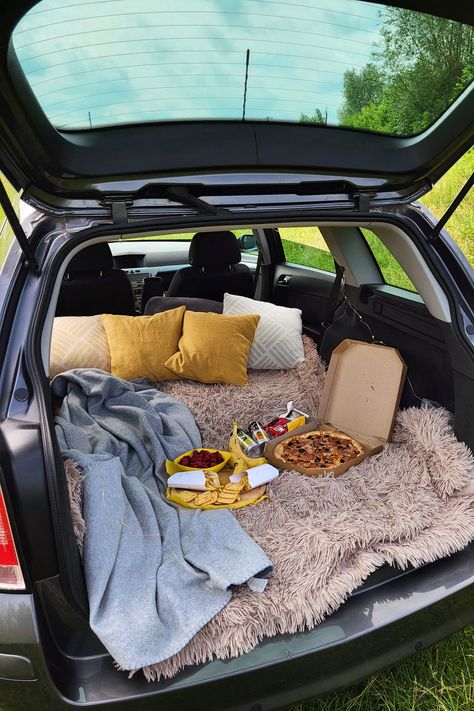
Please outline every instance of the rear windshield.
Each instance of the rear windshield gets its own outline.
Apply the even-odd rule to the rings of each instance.
[[[411,11],[352,0],[168,0],[43,0],[24,16],[13,34],[13,44],[22,68],[44,112],[54,126],[65,129],[81,129],[134,123],[186,120],[250,120],[339,125],[398,135],[412,135],[424,130],[443,113],[474,78],[473,27]]]

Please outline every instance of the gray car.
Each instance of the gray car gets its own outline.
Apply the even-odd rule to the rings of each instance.
[[[240,241],[242,270],[258,299],[301,309],[305,333],[320,345],[337,319],[343,336],[361,337],[336,311],[342,292],[377,339],[399,350],[408,366],[409,379],[402,395],[402,405],[447,408],[457,438],[474,448],[474,278],[470,264],[443,226],[472,186],[472,177],[439,223],[418,201],[474,143],[473,14],[469,3],[402,0],[379,5],[363,0],[288,2],[244,0],[240,3],[178,1],[172,5],[144,0],[70,3],[21,0],[0,9],[0,169],[14,189],[0,188],[0,201],[6,216],[0,246],[0,703],[4,709],[59,709],[70,707],[145,709],[274,709],[348,685],[440,640],[474,621],[474,542],[452,555],[414,569],[385,565],[370,575],[337,611],[311,630],[266,638],[248,654],[186,668],[171,679],[148,683],[140,673],[130,678],[119,670],[89,625],[87,589],[72,524],[62,458],[55,433],[48,365],[54,316],[146,312],[148,298],[176,295],[203,297],[193,276],[190,293],[182,290],[192,234],[204,231],[233,231]],[[392,284],[386,269],[395,259],[405,281]],[[295,244],[295,229],[312,231],[315,241]],[[99,244],[110,254],[106,268],[94,255]],[[70,274],[78,259],[82,270],[72,292]],[[22,220],[11,200],[19,190]],[[222,295],[205,293],[205,298],[222,301]]]

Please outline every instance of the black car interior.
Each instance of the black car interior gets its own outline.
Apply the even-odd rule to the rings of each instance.
[[[62,283],[57,305],[56,316],[86,316],[104,313],[131,315],[135,314],[134,297],[132,287],[125,273],[119,269],[115,269],[111,251],[108,243],[100,243],[87,247],[74,256],[69,265]]]
[[[103,243],[87,247],[72,259],[62,283],[56,315],[90,315],[104,312],[122,314],[152,313],[174,307],[183,301],[196,301],[197,306],[188,306],[200,310],[215,310],[213,303],[222,302],[225,291],[253,298],[255,291],[255,275],[247,265],[241,263],[240,245],[232,231],[197,232],[190,243],[189,258],[190,266],[163,273],[173,275],[167,288],[161,276],[149,277],[134,283],[135,274],[112,268],[112,254],[108,244]],[[381,274],[379,283],[363,284],[358,287],[346,284],[344,294],[354,312],[346,308],[342,319],[338,310],[335,315],[342,337],[361,338],[361,320],[368,340],[374,339],[399,349],[409,367],[409,375],[402,398],[402,406],[417,405],[424,399],[431,400],[453,410],[454,396],[453,366],[446,339],[446,326],[432,315],[419,296],[403,290],[387,287]],[[334,282],[334,273],[286,262],[277,229],[265,229],[265,238],[270,256],[261,266],[258,297],[285,306],[301,309],[305,332],[321,345],[328,301]],[[115,265],[130,266],[120,256],[114,258]],[[337,303],[342,303],[340,293]]]
[[[190,267],[186,267],[176,272],[167,291],[167,296],[190,296],[222,301],[225,292],[229,292],[243,296],[252,297],[254,292],[253,277],[250,268],[241,263],[241,253],[237,238],[230,230],[220,232],[200,232],[195,234],[191,241],[189,252]]]

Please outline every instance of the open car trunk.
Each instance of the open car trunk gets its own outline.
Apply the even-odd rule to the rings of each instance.
[[[148,684],[140,673],[131,680],[117,678],[112,659],[87,624],[87,600],[79,568],[80,564],[70,523],[64,474],[58,459],[55,476],[61,484],[64,528],[61,543],[69,560],[69,581],[53,579],[40,582],[38,588],[44,614],[42,633],[49,642],[55,682],[64,695],[71,694],[78,682],[84,685],[87,677],[93,689],[99,678],[102,686],[113,685],[113,697],[134,698],[162,693],[163,703],[175,703],[182,689],[190,685],[210,682],[214,690],[219,689],[219,708],[232,703],[225,690],[226,679],[252,672],[253,680],[247,675],[250,687],[257,677],[267,691],[271,688],[271,671],[266,679],[266,667],[282,662],[290,656],[299,659],[304,655],[306,662],[294,668],[292,673],[307,675],[311,666],[312,655],[325,654],[328,660],[337,659],[332,677],[317,682],[320,691],[335,684],[350,683],[350,675],[345,676],[340,667],[345,653],[337,648],[344,642],[350,645],[349,654],[360,653],[358,640],[361,634],[372,633],[369,653],[385,664],[398,658],[410,643],[395,644],[388,651],[383,641],[392,625],[398,625],[394,601],[406,597],[403,614],[409,617],[414,630],[420,625],[421,644],[429,644],[430,640],[422,634],[423,616],[420,611],[427,602],[438,600],[441,611],[445,605],[443,595],[432,595],[435,588],[446,583],[448,569],[443,561],[413,568],[409,563],[404,570],[396,565],[383,565],[367,576],[366,580],[349,594],[349,600],[335,613],[313,629],[293,635],[279,635],[266,638],[252,651],[234,659],[187,667],[174,678]],[[408,380],[402,396],[401,407],[420,406],[422,398],[454,411],[457,427],[464,428],[468,415],[465,408],[467,382],[462,374],[464,356],[452,324],[432,315],[421,299],[377,283],[358,285],[355,278],[347,277],[346,295],[373,332],[374,338],[400,350],[408,365]],[[270,301],[302,310],[306,336],[318,341],[332,281],[322,274],[282,262],[273,264]],[[339,261],[344,261],[344,250],[350,242],[344,234],[348,223],[337,223],[333,217],[325,228],[323,220],[319,224],[329,243],[339,244]],[[272,229],[263,232],[268,248],[275,253],[274,233]],[[456,553],[455,559],[469,561],[474,552],[469,546],[461,553]],[[82,237],[104,234],[104,227],[99,227],[83,233]],[[456,587],[460,579],[455,576],[449,583],[450,589]],[[410,220],[420,213],[415,210],[407,210]],[[135,238],[140,237],[133,225],[128,228]],[[109,240],[113,238],[115,228],[112,224],[109,229]],[[69,588],[69,606],[62,595]],[[466,439],[473,435],[466,424]],[[229,400],[228,408],[229,420],[233,406]],[[423,244],[414,237],[418,248]],[[209,709],[216,702],[208,700]],[[301,223],[299,215],[292,220]]]

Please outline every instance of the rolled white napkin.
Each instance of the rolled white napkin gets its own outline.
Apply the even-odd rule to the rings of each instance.
[[[247,473],[250,486],[252,489],[270,482],[278,477],[279,473],[278,469],[270,464],[266,463],[249,469],[245,472],[241,472],[232,475],[228,478],[234,483],[239,482],[245,473]]]
[[[275,479],[279,474],[279,470],[273,466],[267,463],[248,469],[247,471],[234,474],[229,477],[230,481],[234,483],[238,483],[246,472],[248,475],[249,483],[252,489],[267,483]],[[191,490],[202,491],[206,490],[206,482],[205,475],[203,470],[192,470],[194,471],[178,472],[168,478],[168,486],[174,488],[182,488]]]

